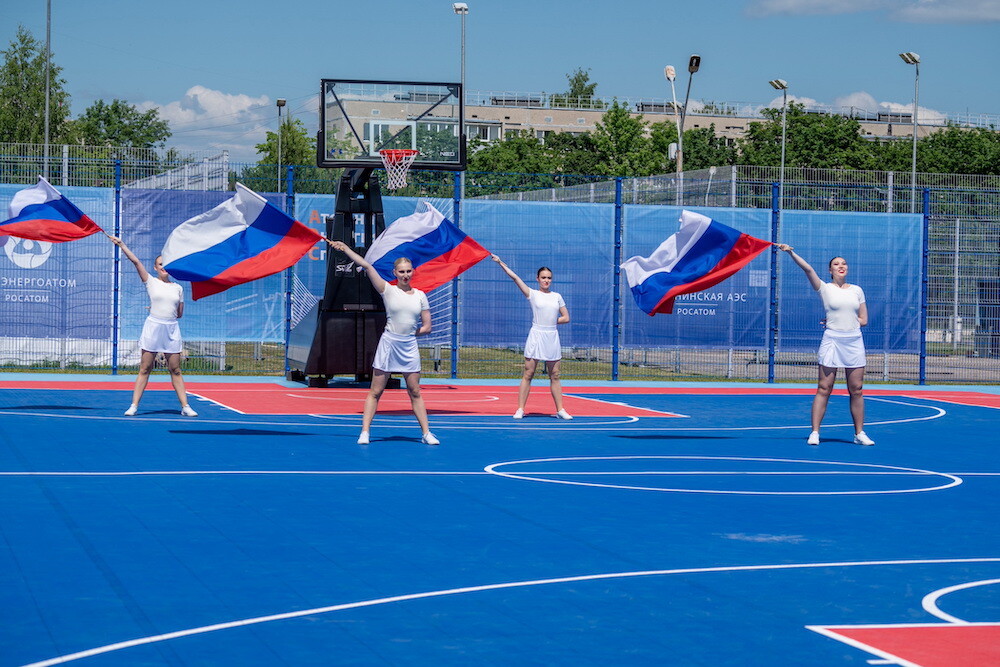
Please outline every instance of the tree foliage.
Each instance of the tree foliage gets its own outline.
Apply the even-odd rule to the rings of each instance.
[[[171,134],[168,122],[159,118],[156,108],[141,112],[134,106],[122,100],[115,99],[109,104],[100,99],[86,109],[82,115],[69,123],[67,133],[68,141],[82,145],[142,148],[162,147]]]
[[[45,138],[45,80],[46,60],[45,45],[34,38],[26,28],[19,26],[17,33],[6,50],[0,51],[3,61],[0,65],[0,143],[42,143]],[[57,141],[62,138],[69,113],[70,96],[64,89],[66,81],[59,76],[63,69],[50,62],[49,80],[50,84],[49,106],[50,130],[50,141]]]
[[[661,162],[653,151],[652,146],[646,134],[647,123],[642,117],[633,117],[626,105],[620,104],[616,100],[596,125],[596,129],[593,135],[594,143],[599,159],[598,167],[600,173],[615,176],[646,176],[660,171]]]
[[[595,97],[596,90],[598,83],[590,81],[589,69],[578,68],[571,74],[567,74],[566,77],[570,88],[564,93],[550,95],[550,105],[554,108],[605,109],[605,104]]]
[[[809,113],[802,104],[790,102],[787,109],[785,146],[786,150],[785,165],[796,167],[850,169],[862,169],[871,168],[874,158],[870,143],[861,136],[859,122],[855,119],[838,115]],[[782,109],[763,109],[766,122],[754,122],[750,124],[747,134],[739,143],[740,161],[746,164],[765,166],[779,166],[782,140]]]

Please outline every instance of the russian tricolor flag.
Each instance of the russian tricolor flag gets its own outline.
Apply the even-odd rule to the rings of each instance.
[[[237,183],[235,195],[218,206],[179,225],[169,236],[161,254],[165,270],[174,278],[191,282],[194,300],[217,293],[231,287],[277,273],[296,263],[322,236],[294,219],[266,201],[262,196]]]
[[[740,232],[700,214],[684,210],[681,215],[679,231],[667,239],[648,257],[633,256],[620,265],[625,271],[630,288],[638,306],[651,316],[657,313],[672,313],[675,296],[705,290],[733,275],[772,244]]]
[[[36,185],[15,193],[9,205],[10,219],[0,223],[0,234],[37,241],[62,242],[77,240],[102,231],[92,220],[48,183],[43,177],[39,176],[39,181]]]
[[[426,292],[446,283],[491,254],[425,201],[426,210],[398,219],[390,225],[374,241],[365,256],[382,278],[394,284],[396,280],[392,270],[395,260],[400,257],[409,258],[415,270],[411,282],[411,286]]]

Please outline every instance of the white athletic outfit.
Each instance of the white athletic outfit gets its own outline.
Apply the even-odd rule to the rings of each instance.
[[[382,295],[386,310],[387,318],[386,327],[379,341],[373,363],[374,368],[381,371],[401,373],[420,372],[421,368],[419,350],[416,340],[416,332],[420,325],[422,311],[429,311],[429,304],[425,293],[415,288],[408,294],[395,285],[387,283]]]
[[[858,317],[861,305],[865,303],[864,291],[857,285],[849,284],[842,288],[832,283],[823,283],[818,291],[826,311],[826,327],[818,352],[818,364],[830,368],[857,368],[866,366],[865,348]]]
[[[140,349],[145,351],[170,354],[182,352],[182,340],[177,318],[179,308],[183,301],[183,288],[177,283],[164,281],[155,276],[149,276],[144,284],[150,299],[150,312],[144,324],[139,340]]]
[[[561,308],[565,307],[565,302],[559,293],[551,292],[546,293],[530,288],[528,297],[532,310],[533,317],[532,325],[525,344],[524,355],[526,359],[533,359],[541,361],[556,361],[561,359],[561,345],[557,327],[557,323]]]

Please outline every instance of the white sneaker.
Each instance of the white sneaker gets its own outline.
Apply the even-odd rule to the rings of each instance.
[[[180,414],[187,417],[195,417],[199,414],[192,408],[188,405],[184,405],[181,409]]]
[[[875,444],[875,443],[863,430],[855,435],[854,439],[854,443],[860,445],[867,446],[871,446]]]
[[[132,403],[126,411],[125,410],[124,416],[134,416],[137,412],[137,405],[133,404]]]
[[[524,415],[524,411],[521,408],[517,409],[513,415],[513,419],[523,419]]]
[[[808,445],[819,445],[820,441],[819,431],[812,431],[808,437],[807,442]]]
[[[439,445],[440,441],[429,431],[424,433],[422,437],[422,443],[429,445]]]
[[[562,409],[557,412],[555,416],[560,419],[566,420],[570,420],[574,418],[564,409]]]
[[[361,432],[357,440],[357,445],[368,445],[370,442],[370,432],[366,430]]]

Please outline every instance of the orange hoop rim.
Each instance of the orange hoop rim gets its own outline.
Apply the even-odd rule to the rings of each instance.
[[[420,151],[413,149],[381,149],[379,152],[383,159],[388,164],[395,164],[400,162],[409,157],[417,155]]]

